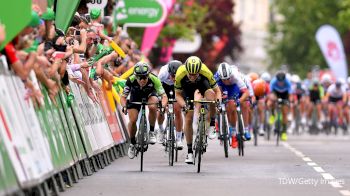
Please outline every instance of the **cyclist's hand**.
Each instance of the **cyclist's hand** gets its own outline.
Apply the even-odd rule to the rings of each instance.
[[[182,111],[186,113],[188,112],[190,108],[188,107],[190,106],[186,105],[182,107]]]
[[[126,116],[127,114],[127,107],[125,106],[122,107],[122,111]]]

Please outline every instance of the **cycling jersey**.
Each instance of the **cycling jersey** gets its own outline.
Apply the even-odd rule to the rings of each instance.
[[[249,79],[249,77],[244,74],[240,72],[239,73],[241,78],[247,87],[249,91],[249,96],[252,97],[255,95],[254,92],[254,90]]]
[[[127,79],[123,92],[123,96],[126,97],[127,97],[130,93],[132,97],[134,95],[143,96],[147,96],[151,93],[155,91],[158,95],[161,95],[165,93],[160,81],[154,74],[149,74],[149,77],[147,83],[144,87],[141,87],[137,81],[135,75],[133,75]]]
[[[231,98],[235,96],[241,97],[243,91],[247,90],[247,87],[240,77],[238,76],[234,79],[230,79],[230,83],[231,81],[232,83],[233,84],[229,85],[224,84],[220,78],[218,73],[217,72],[214,76],[214,77],[216,80],[218,85],[224,93],[224,91],[226,91],[229,98]]]
[[[313,88],[313,86],[310,87],[309,92],[310,101],[314,103],[316,103],[320,101],[324,95],[324,90],[322,86],[320,85],[318,85],[317,88]]]
[[[201,85],[201,83],[199,82],[206,80],[209,82],[210,88],[214,88],[217,87],[217,84],[212,73],[207,67],[205,64],[202,64],[201,69],[199,72],[199,77],[194,82],[190,81],[188,77],[187,76],[187,71],[185,65],[181,65],[178,69],[176,73],[175,80],[175,85],[174,83],[175,88],[180,90],[185,89],[190,85],[194,83]]]
[[[170,75],[168,71],[168,64],[167,64],[163,66],[162,66],[158,74],[158,77],[162,83],[164,83],[170,86],[175,84],[174,83],[170,78]]]
[[[343,85],[338,89],[335,84],[332,84],[327,90],[327,92],[330,96],[332,98],[342,98],[343,96],[346,92],[346,87]]]
[[[272,92],[285,93],[291,94],[292,92],[291,84],[289,80],[285,79],[282,84],[281,82],[280,85],[276,78],[275,79],[274,77],[270,83],[270,89]]]

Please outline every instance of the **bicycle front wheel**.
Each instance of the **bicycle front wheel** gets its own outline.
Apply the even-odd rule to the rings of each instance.
[[[244,144],[243,137],[244,131],[243,122],[243,118],[241,113],[238,113],[238,127],[239,137],[237,137],[238,143],[239,156],[244,156]]]
[[[175,146],[174,144],[175,140],[174,129],[174,125],[173,116],[170,116],[169,118],[169,122],[168,126],[169,125],[168,129],[169,133],[167,134],[169,134],[168,141],[168,145],[169,161],[169,166],[173,166],[174,160],[174,154],[175,148],[174,150]]]
[[[228,131],[225,113],[224,113],[221,118],[222,118],[221,128],[221,132],[223,137],[222,137],[224,145],[224,153],[226,158],[228,158]]]
[[[201,162],[203,150],[203,146],[204,130],[204,119],[201,119],[199,123],[199,125],[197,135],[197,143],[195,152],[196,154],[196,158],[198,158],[197,163],[197,173],[200,173],[201,166]]]
[[[138,140],[140,147],[140,156],[141,154],[140,161],[140,171],[143,172],[143,158],[144,150],[147,140],[145,140],[146,136],[145,138],[146,126],[147,126],[145,117],[143,116],[141,116],[140,124],[139,129],[139,136]]]

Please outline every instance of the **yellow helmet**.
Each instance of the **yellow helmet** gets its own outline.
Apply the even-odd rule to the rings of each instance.
[[[199,73],[200,69],[201,71],[202,61],[196,56],[192,56],[190,57],[186,60],[185,65],[186,69],[189,74],[195,74]]]

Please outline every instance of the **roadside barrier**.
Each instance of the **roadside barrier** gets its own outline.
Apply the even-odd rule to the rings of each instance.
[[[67,95],[62,89],[55,98],[56,105],[50,99],[46,88],[36,82],[35,74],[31,72],[31,78],[36,86],[40,88],[43,95],[41,107],[36,106],[27,96],[27,92],[21,80],[10,72],[5,59],[1,56],[0,63],[0,195],[18,194],[23,195],[57,195],[68,187],[72,186],[85,176],[89,176],[108,165],[114,160],[125,155],[128,138],[124,116],[122,115],[120,106],[114,101],[112,93],[103,88],[98,97],[99,103],[92,102],[88,97],[84,89],[71,81],[70,87],[75,99],[70,104],[67,103]]]

